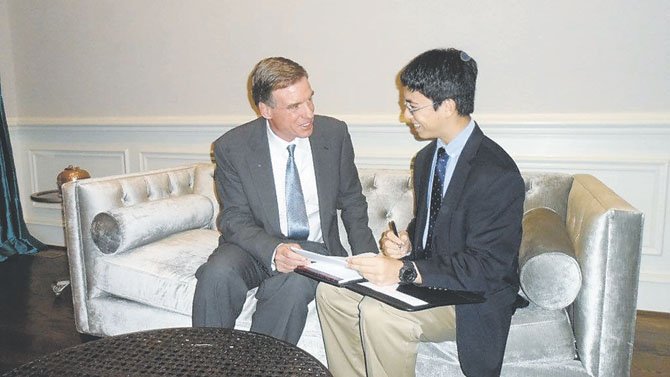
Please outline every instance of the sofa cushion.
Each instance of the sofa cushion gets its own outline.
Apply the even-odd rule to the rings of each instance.
[[[99,213],[94,217],[91,227],[91,237],[101,252],[108,254],[124,251],[153,242],[175,233],[190,229],[209,227],[214,209],[211,200],[203,195],[193,194],[189,194],[170,198],[140,203],[132,206],[115,208],[108,211]]]
[[[109,255],[99,259],[101,274],[95,277],[95,282],[102,291],[119,297],[187,315],[191,314],[196,282],[194,274],[198,267],[204,263],[217,246],[219,234],[217,231],[206,229],[196,229],[182,232],[124,253]]]
[[[503,361],[503,369],[508,365],[517,365],[531,362],[536,363],[564,363],[573,360],[576,354],[572,329],[567,313],[565,309],[553,310],[546,310],[530,302],[528,307],[517,310],[512,319],[511,325]],[[452,341],[437,343],[420,343],[417,364],[416,374],[423,376],[452,375],[456,376],[461,375],[459,366],[456,342]],[[436,373],[435,365],[440,366],[439,373]],[[446,371],[442,366],[447,367]]]
[[[521,288],[528,298],[536,304],[547,309],[561,309],[571,304],[577,296],[581,287],[582,279],[580,267],[574,256],[574,249],[563,220],[559,215],[552,210],[545,208],[536,208],[527,212],[523,218],[523,235],[519,252],[520,280]]]

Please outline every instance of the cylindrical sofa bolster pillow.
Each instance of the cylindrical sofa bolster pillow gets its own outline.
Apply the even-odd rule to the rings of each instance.
[[[150,243],[176,233],[187,230],[208,227],[211,221],[214,209],[211,200],[202,195],[194,194],[188,194],[175,197],[140,203],[132,206],[115,208],[105,212],[98,213],[94,218],[91,225],[91,235],[94,242],[101,252],[108,254],[121,252]]]
[[[560,309],[566,307],[572,303],[579,292],[582,282],[581,268],[575,258],[574,249],[563,220],[557,213],[547,208],[534,208],[526,213],[523,218],[523,234],[519,254],[520,282],[522,290],[529,299],[539,306],[549,309]]]

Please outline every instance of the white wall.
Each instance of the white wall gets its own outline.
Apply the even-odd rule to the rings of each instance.
[[[247,75],[258,59],[271,55],[285,55],[302,63],[311,74],[320,112],[339,114],[382,114],[394,116],[398,113],[394,76],[407,61],[420,52],[438,46],[455,46],[467,50],[478,60],[481,71],[476,109],[480,113],[553,113],[666,112],[670,103],[668,19],[670,4],[665,0],[634,2],[625,0],[546,2],[528,0],[501,3],[495,0],[471,2],[437,0],[416,2],[403,0],[278,1],[262,0],[251,2],[232,1],[130,0],[6,0],[12,32],[16,87],[17,117],[29,117],[225,116],[250,114],[245,88]]]
[[[473,3],[438,0],[416,2],[396,0],[338,1],[260,0],[246,4],[236,1],[96,0],[0,0],[0,73],[26,218],[32,233],[48,243],[63,244],[59,205],[31,203],[29,193],[55,188],[55,176],[68,164],[81,165],[96,177],[208,160],[211,141],[228,129],[255,116],[247,98],[246,81],[252,66],[263,57],[280,54],[297,60],[309,70],[318,112],[339,117],[349,123],[360,167],[408,168],[409,159],[423,144],[413,140],[400,120],[395,75],[417,53],[433,47],[454,46],[467,50],[478,61],[480,70],[475,117],[488,135],[501,143],[524,169],[593,173],[646,214],[639,309],[670,311],[670,243],[664,239],[670,235],[670,181],[670,41],[668,30],[670,1],[594,1],[540,2],[527,0],[510,2],[482,1]]]

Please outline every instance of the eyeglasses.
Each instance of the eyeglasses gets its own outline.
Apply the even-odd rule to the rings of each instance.
[[[414,113],[422,109],[426,108],[430,106],[434,106],[435,104],[434,102],[423,106],[417,107],[413,107],[410,103],[406,102],[405,103],[404,105],[411,115],[414,115]]]

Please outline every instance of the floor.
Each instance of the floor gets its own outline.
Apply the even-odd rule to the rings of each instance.
[[[68,278],[67,261],[64,250],[60,248],[52,248],[32,256],[17,256],[0,263],[0,374],[45,354],[95,339],[94,337],[77,333],[74,323],[71,292],[68,287],[59,297],[55,297],[50,286],[53,282]],[[636,327],[636,337],[631,375],[635,377],[670,376],[670,313],[638,312],[638,319]]]
[[[62,249],[50,249],[31,256],[15,256],[0,263],[0,373],[7,371],[38,357],[95,338],[90,336],[78,334],[74,324],[71,290],[67,287],[60,296],[56,298],[51,288],[51,283],[68,277],[67,259]]]

